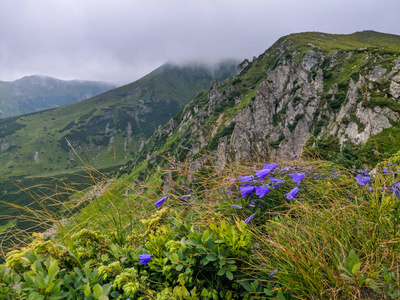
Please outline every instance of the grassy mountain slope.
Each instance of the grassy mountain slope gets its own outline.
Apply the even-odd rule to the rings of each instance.
[[[72,145],[77,154],[84,159],[88,159],[95,167],[101,168],[118,165],[126,161],[134,152],[138,150],[142,141],[151,135],[158,126],[164,124],[195,96],[198,91],[208,87],[214,75],[228,76],[235,72],[236,62],[228,61],[220,64],[213,73],[206,67],[201,65],[180,67],[172,65],[163,66],[148,75],[133,83],[80,102],[58,108],[6,119],[0,120],[0,143],[1,147],[0,164],[0,170],[4,176],[51,175],[73,172],[80,162],[68,143]]]
[[[400,41],[398,36],[390,34],[380,33],[373,31],[363,31],[350,34],[330,34],[315,32],[309,32],[294,34],[282,38],[277,42],[282,42],[285,40],[290,40],[299,47],[314,45],[327,52],[333,52],[339,50],[352,50],[362,48],[372,48],[399,51],[400,49]]]
[[[94,96],[115,88],[114,84],[102,82],[86,81],[74,80],[66,81],[44,76],[32,75],[34,76],[27,76],[11,82],[0,82],[0,118],[26,114],[37,111],[58,107],[80,101]]]

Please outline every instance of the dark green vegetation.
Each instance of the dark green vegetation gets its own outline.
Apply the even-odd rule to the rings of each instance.
[[[102,82],[86,81],[75,80],[69,81],[65,81],[49,77],[36,75],[32,76],[27,76],[11,82],[0,82],[0,118],[8,117],[17,115],[21,115],[33,112],[57,107],[77,102],[97,95],[117,87],[114,84]]]

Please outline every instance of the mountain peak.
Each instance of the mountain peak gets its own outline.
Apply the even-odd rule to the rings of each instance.
[[[277,41],[276,45],[285,42],[289,42],[296,48],[300,49],[305,46],[314,46],[324,51],[331,52],[341,50],[349,50],[363,48],[383,48],[398,51],[400,50],[400,36],[396,35],[383,33],[370,30],[366,30],[347,34],[333,34],[318,32],[308,32],[296,33],[283,37]]]

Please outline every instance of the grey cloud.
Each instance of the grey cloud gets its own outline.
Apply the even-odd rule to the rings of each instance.
[[[260,54],[281,36],[296,32],[307,31],[319,31],[331,33],[348,33],[368,29],[400,35],[400,20],[398,16],[400,1],[388,0],[379,1],[343,0],[306,0],[302,1],[288,0],[283,1],[273,0],[201,0],[197,1],[175,0],[166,1],[162,0],[84,0],[0,0],[0,80],[13,80],[24,75],[41,74],[67,79],[82,79],[103,80],[121,83],[127,83],[135,80],[168,61],[178,62],[197,60],[212,62],[225,58],[251,58]]]

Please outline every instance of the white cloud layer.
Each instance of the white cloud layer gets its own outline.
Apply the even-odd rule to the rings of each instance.
[[[364,30],[372,30],[400,35],[400,1],[395,0],[188,0],[10,0],[0,0],[0,81],[14,80],[26,75],[39,74],[65,79],[78,79],[101,80],[122,83],[132,82],[166,62],[202,61],[214,62],[224,58],[251,58],[262,53],[280,37],[294,32],[313,31],[344,34]]]

